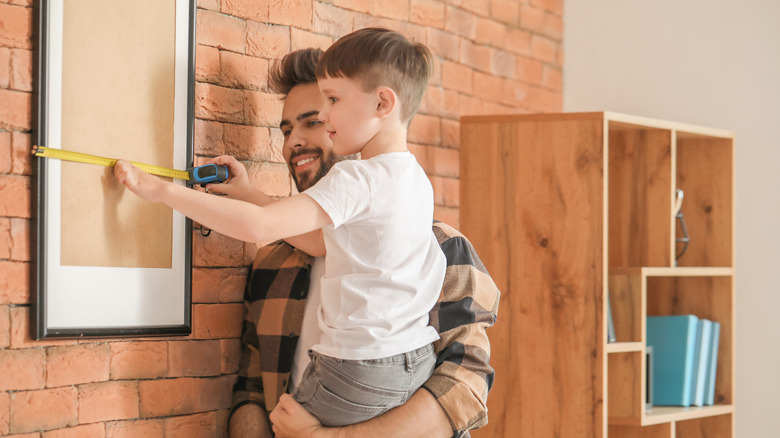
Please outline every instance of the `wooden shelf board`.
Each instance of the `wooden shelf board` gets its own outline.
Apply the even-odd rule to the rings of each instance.
[[[735,413],[733,405],[712,405],[714,406],[692,407],[656,406],[645,412],[644,418],[609,417],[608,422],[611,425],[647,426],[716,416]]]
[[[608,353],[640,352],[643,350],[644,346],[642,342],[616,342],[606,344],[605,351]]]
[[[705,277],[728,276],[734,275],[734,269],[730,267],[641,267],[631,268],[609,268],[609,275],[644,275],[648,277]]]

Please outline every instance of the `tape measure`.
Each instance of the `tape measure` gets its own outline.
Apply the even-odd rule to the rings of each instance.
[[[220,183],[228,179],[229,175],[228,168],[224,165],[210,164],[189,168],[186,170],[179,170],[148,164],[130,161],[134,165],[140,169],[150,174],[172,178],[182,179],[194,184]],[[77,152],[40,146],[33,146],[32,154],[38,157],[59,159],[60,160],[112,167],[114,166],[118,159],[108,158]]]

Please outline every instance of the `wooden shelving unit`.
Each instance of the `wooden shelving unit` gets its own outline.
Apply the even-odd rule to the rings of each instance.
[[[502,293],[498,322],[489,333],[493,347],[490,363],[496,368],[496,383],[489,397],[489,425],[472,433],[476,437],[550,436],[581,437],[717,438],[734,437],[734,342],[733,133],[726,131],[608,112],[594,113],[479,116],[461,118],[461,228],[475,246]],[[690,314],[721,322],[715,405],[695,408],[645,407],[646,315]],[[674,211],[675,189],[684,189],[683,214],[691,242],[678,260],[680,229]],[[606,297],[610,298],[617,343],[606,343]]]

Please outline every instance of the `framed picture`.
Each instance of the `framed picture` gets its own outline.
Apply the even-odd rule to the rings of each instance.
[[[193,127],[195,0],[127,0],[106,2],[87,0],[42,0],[40,7],[38,134],[36,145],[180,169],[193,166]],[[113,177],[112,168],[38,157],[34,209],[37,221],[36,241],[37,338],[139,336],[188,334],[191,330],[191,222],[166,206],[145,202],[124,189]]]

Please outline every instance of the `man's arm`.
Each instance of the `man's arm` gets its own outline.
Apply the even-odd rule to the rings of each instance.
[[[230,438],[273,438],[271,431],[271,427],[267,418],[267,414],[263,408],[256,404],[249,403],[242,406],[235,410],[230,417],[229,424],[229,434]]]
[[[451,426],[447,417],[436,399],[426,389],[420,389],[404,404],[370,420],[348,426],[328,428],[323,426],[289,395],[283,395],[270,417],[277,438],[407,438],[411,437],[432,438],[448,438],[453,435]]]

